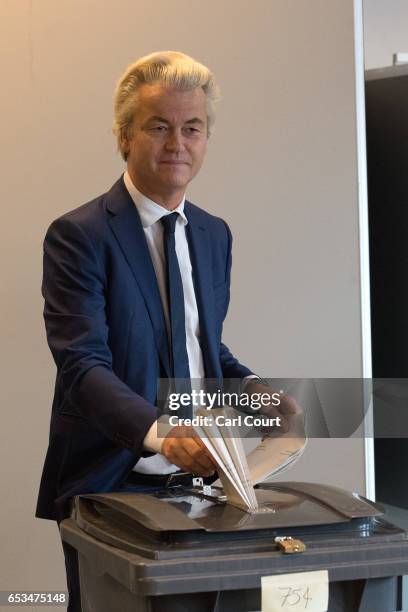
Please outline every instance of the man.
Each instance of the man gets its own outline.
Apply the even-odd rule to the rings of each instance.
[[[130,66],[119,82],[116,93],[114,127],[120,152],[127,163],[127,170],[107,193],[53,221],[45,237],[43,290],[48,343],[58,367],[48,449],[38,499],[37,516],[60,521],[70,513],[70,500],[77,494],[117,490],[127,486],[139,489],[165,486],[169,473],[182,480],[179,471],[210,477],[216,467],[190,428],[184,428],[182,438],[171,432],[163,439],[158,436],[158,379],[249,378],[254,374],[237,360],[221,341],[222,325],[228,309],[231,265],[231,235],[227,224],[185,200],[185,190],[202,165],[214,116],[213,104],[218,93],[210,70],[182,53],[167,52],[148,55]],[[71,610],[80,609],[76,553],[64,544]],[[265,390],[259,383],[248,383],[254,391]]]

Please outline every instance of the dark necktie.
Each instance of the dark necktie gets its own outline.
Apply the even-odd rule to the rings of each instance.
[[[189,366],[186,345],[184,295],[180,270],[175,247],[175,227],[179,214],[175,212],[160,218],[164,228],[164,249],[166,257],[167,288],[170,322],[171,367],[173,378],[176,379],[174,387],[175,391],[181,393],[191,392]],[[177,416],[181,418],[187,418],[191,416],[191,406],[180,407],[177,412]]]

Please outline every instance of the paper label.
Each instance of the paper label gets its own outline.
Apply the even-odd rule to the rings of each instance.
[[[311,612],[327,612],[328,608],[329,583],[327,570],[261,577],[262,599],[262,612],[298,612],[302,611]]]

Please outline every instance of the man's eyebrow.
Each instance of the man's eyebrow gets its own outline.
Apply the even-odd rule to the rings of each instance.
[[[157,122],[164,123],[168,124],[170,122],[164,118],[159,116],[155,116],[155,115],[148,118],[147,123],[155,121]]]
[[[148,118],[147,123],[153,122],[157,122],[164,123],[168,125],[169,121],[163,117],[154,115]],[[199,124],[203,126],[206,125],[204,121],[198,117],[194,117],[184,122],[187,124]]]
[[[187,121],[186,120],[186,124],[196,124],[205,125],[205,122],[201,119],[197,117],[195,117],[191,119]]]

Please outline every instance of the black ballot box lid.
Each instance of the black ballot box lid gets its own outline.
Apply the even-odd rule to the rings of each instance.
[[[357,495],[335,487],[293,482],[261,485],[255,489],[260,511],[251,514],[225,502],[225,498],[204,494],[198,489],[187,489],[182,487],[166,489],[155,494],[115,493],[84,495],[78,497],[75,502],[76,522],[83,530],[104,541],[125,550],[156,558],[170,558],[185,554],[186,548],[191,553],[201,555],[206,548],[214,550],[220,547],[223,553],[231,547],[235,549],[239,545],[241,549],[256,550],[275,537],[287,533],[298,536],[330,537],[335,539],[339,537],[360,538],[361,534],[390,535],[390,529],[376,519],[384,514],[381,507]]]
[[[168,489],[154,494],[113,492],[105,494],[82,495],[75,498],[72,516],[61,523],[61,537],[79,551],[100,575],[107,573],[129,590],[142,596],[228,589],[255,589],[260,587],[260,576],[274,574],[328,569],[330,581],[363,579],[408,574],[408,542],[405,532],[384,520],[382,508],[354,493],[349,493],[335,487],[292,482],[288,483],[264,483],[256,488],[260,511],[250,514],[223,501],[187,489]],[[302,540],[306,546],[306,551],[298,554],[283,554],[275,542],[275,536],[291,536]]]

